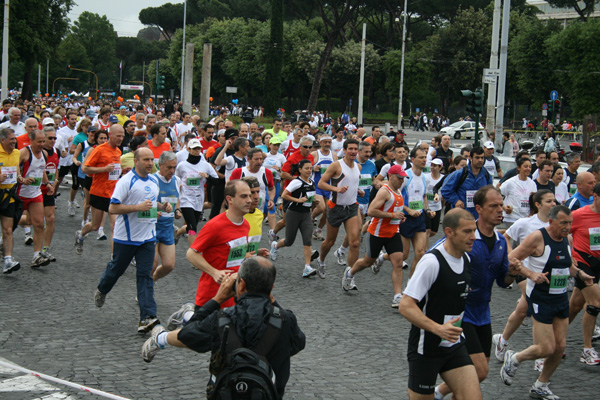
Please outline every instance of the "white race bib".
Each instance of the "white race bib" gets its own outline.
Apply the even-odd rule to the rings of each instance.
[[[466,207],[469,208],[473,208],[475,207],[473,199],[475,194],[478,191],[474,190],[467,190],[466,193]]]
[[[311,207],[314,200],[314,197],[316,193],[315,191],[310,191],[306,193],[307,201],[303,203],[303,206],[307,207]]]
[[[163,212],[162,213],[162,217],[174,217],[174,210],[175,210],[178,199],[177,197],[161,197],[161,203],[170,203],[173,211],[169,213]]]
[[[156,223],[157,219],[157,202],[153,200],[151,209],[144,211],[138,211],[138,222],[147,223]]]
[[[600,251],[600,228],[589,228],[590,248],[591,251]]]
[[[108,180],[112,181],[116,180],[119,180],[120,177],[122,172],[121,165],[122,164],[113,164],[114,168],[113,171],[109,172],[109,175]]]
[[[6,167],[2,166],[4,167],[0,167],[0,173],[6,175],[6,179],[1,183],[3,184],[16,184],[17,182],[17,167],[15,166]]]

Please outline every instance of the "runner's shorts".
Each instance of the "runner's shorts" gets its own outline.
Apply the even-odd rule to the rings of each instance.
[[[102,211],[107,212],[108,212],[110,204],[110,198],[107,198],[94,195],[90,194],[90,205],[95,208]]]
[[[538,322],[546,324],[552,324],[554,319],[557,318],[565,319],[569,317],[569,304],[567,296],[557,295],[557,299],[556,302],[550,303],[534,303],[529,296],[526,296],[528,307],[528,315],[530,315]]]
[[[354,204],[346,206],[336,205],[328,210],[327,219],[329,223],[332,227],[336,228],[342,225],[342,223],[353,217],[356,217],[358,214],[358,204]]]
[[[421,232],[426,232],[425,210],[423,211],[419,217],[413,217],[406,215],[405,221],[400,224],[400,233],[402,237],[408,238],[412,238],[416,233]]]
[[[400,234],[396,233],[393,237],[388,238],[378,237],[367,233],[366,242],[366,253],[367,257],[373,258],[377,258],[381,250],[385,247],[387,254],[392,254],[398,252],[403,252],[403,246]]]
[[[453,351],[441,356],[424,356],[414,352],[409,352],[408,358],[409,368],[408,388],[413,391],[420,394],[433,394],[435,389],[438,374],[451,370],[463,367],[467,365],[473,365],[472,361],[467,351],[466,346],[461,343],[452,347],[458,347]]]

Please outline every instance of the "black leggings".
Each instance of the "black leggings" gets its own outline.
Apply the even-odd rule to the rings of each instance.
[[[285,241],[284,243],[286,247],[292,246],[295,240],[298,230],[300,230],[304,246],[311,246],[311,238],[313,231],[313,224],[310,211],[304,212],[299,212],[288,209],[285,214],[286,228]]]
[[[220,179],[217,181],[213,181],[213,184],[211,192],[212,195],[211,198],[212,207],[209,219],[211,219],[219,215],[223,201],[225,200],[224,192],[225,184],[225,180]]]
[[[187,226],[187,232],[193,231],[196,235],[198,231],[198,226],[202,218],[203,213],[201,211],[197,211],[192,208],[181,208],[181,212],[183,216]]]

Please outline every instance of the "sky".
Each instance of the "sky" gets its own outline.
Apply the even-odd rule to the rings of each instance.
[[[72,22],[76,20],[83,11],[87,11],[101,15],[106,15],[109,20],[120,37],[123,36],[131,36],[135,37],[139,31],[145,27],[139,20],[139,12],[143,9],[149,7],[156,7],[169,2],[174,3],[182,3],[181,0],[103,0],[75,0],[74,5],[68,16]]]

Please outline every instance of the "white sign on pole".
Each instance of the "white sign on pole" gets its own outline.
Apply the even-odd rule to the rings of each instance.
[[[499,76],[500,74],[500,69],[494,68],[484,68],[484,76]]]
[[[144,87],[143,85],[131,85],[121,84],[120,88],[122,89],[120,90],[138,90],[143,91]]]
[[[548,110],[542,110],[542,116],[547,116],[548,114]]]
[[[495,85],[497,80],[497,78],[496,76],[492,76],[486,75],[488,76],[484,76],[483,81],[484,84],[488,84]]]
[[[226,93],[237,93],[237,87],[226,87]]]

